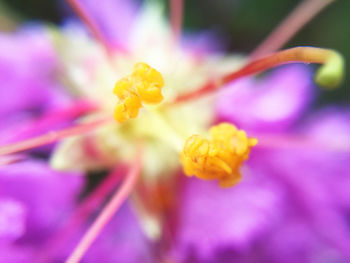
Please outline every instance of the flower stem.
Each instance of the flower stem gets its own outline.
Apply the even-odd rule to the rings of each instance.
[[[18,152],[26,150],[44,145],[55,142],[59,140],[64,138],[89,132],[113,120],[112,118],[106,118],[108,119],[103,119],[88,123],[79,124],[62,130],[54,131],[36,137],[6,145],[0,147],[0,155],[4,155]]]
[[[318,71],[316,74],[316,82],[320,85],[331,87],[338,85],[342,81],[344,70],[344,61],[340,54],[333,50],[311,47],[296,47],[271,54],[250,62],[240,69],[234,72],[217,79],[208,82],[199,89],[180,96],[176,98],[173,104],[199,98],[206,94],[214,92],[222,86],[237,79],[264,71],[280,65],[292,63],[311,63],[324,64]]]
[[[140,173],[142,161],[141,160],[141,150],[139,150],[136,159],[126,177],[126,178],[120,188],[114,194],[111,199],[104,208],[92,225],[85,234],[80,241],[77,246],[69,257],[65,262],[68,263],[76,263],[80,261],[95,240],[114,215],[116,214],[118,210],[130,194],[137,182]]]
[[[277,51],[279,49],[286,43],[303,27],[310,21],[320,12],[335,0],[304,0],[293,10],[291,14],[287,16],[273,32],[251,53],[250,58],[253,59],[269,53]]]

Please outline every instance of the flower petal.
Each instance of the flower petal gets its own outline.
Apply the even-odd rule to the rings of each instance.
[[[183,202],[179,211],[180,217],[180,221],[178,231],[178,238],[179,250],[186,255],[193,254],[200,259],[210,259],[220,250],[228,248],[241,251],[249,249],[252,245],[254,240],[262,234],[270,229],[279,216],[276,207],[279,207],[280,197],[278,191],[276,192],[273,185],[265,184],[254,179],[245,181],[237,186],[229,189],[224,189],[211,182],[194,179],[189,179],[185,190],[182,194]]]
[[[57,225],[72,208],[81,189],[84,178],[73,173],[62,173],[51,170],[46,164],[38,161],[18,163],[0,167],[0,196],[3,198],[10,198],[21,204],[27,210],[26,227],[26,231],[22,239],[28,241],[32,244],[44,242],[47,237],[54,231]]]
[[[232,122],[240,127],[250,131],[280,131],[290,127],[305,109],[309,103],[312,96],[312,85],[311,74],[304,66],[296,65],[284,67],[275,71],[268,76],[260,80],[256,80],[249,78],[243,79],[232,84],[221,92],[217,104],[217,112],[219,119]]]
[[[86,254],[86,262],[98,262],[102,257],[106,263],[123,262],[143,262],[148,263],[154,262],[152,255],[151,245],[142,232],[135,216],[129,204],[125,204],[115,216],[115,219],[112,220],[101,233],[101,234],[97,241]]]
[[[129,35],[138,10],[137,4],[132,0],[106,0],[102,1],[94,0],[84,0],[83,3],[87,8],[87,9],[97,22],[101,28],[101,31],[105,34],[112,44],[126,44]]]
[[[11,199],[5,198],[0,198],[0,242],[12,241],[15,240],[23,235],[25,231],[25,227],[26,211],[25,207],[19,202]]]
[[[0,101],[1,105],[0,112],[0,118],[4,118],[11,114],[21,111],[26,111],[29,113],[36,113],[56,107],[65,103],[67,99],[63,94],[58,91],[58,86],[55,79],[54,74],[57,67],[55,55],[49,40],[43,31],[38,29],[30,29],[21,31],[11,35],[4,33],[0,34]]]

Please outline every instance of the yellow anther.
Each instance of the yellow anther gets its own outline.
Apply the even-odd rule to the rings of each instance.
[[[142,106],[142,103],[150,104],[159,103],[164,99],[161,93],[161,90],[164,85],[164,81],[162,75],[156,70],[145,63],[138,63],[134,66],[134,70],[132,74],[119,80],[115,85],[113,92],[120,100],[115,110],[114,117],[118,122],[123,122],[130,118],[134,118],[137,117],[139,110]]]
[[[114,94],[118,96],[119,99],[124,99],[131,95],[131,94],[135,94],[135,90],[134,92],[133,87],[132,79],[130,77],[126,77],[121,79],[115,84],[115,87],[113,91]]]
[[[247,137],[245,132],[236,128],[235,126],[227,123],[222,123],[211,128],[210,130],[211,140],[204,139],[198,135],[194,135],[187,139],[183,150],[181,154],[181,161],[183,165],[185,174],[189,176],[194,175],[202,179],[218,179],[221,187],[227,187],[232,186],[239,182],[241,178],[241,175],[239,169],[243,162],[249,157],[250,149],[253,146],[257,145],[257,139]]]

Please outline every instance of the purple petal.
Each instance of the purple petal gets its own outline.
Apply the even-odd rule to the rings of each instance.
[[[67,99],[63,94],[59,92],[54,75],[57,67],[55,54],[49,40],[45,34],[37,28],[31,30],[21,31],[10,35],[4,33],[0,34],[0,101],[1,105],[0,112],[0,118],[4,118],[18,111],[24,111],[37,113],[46,110],[59,106],[65,103]]]
[[[135,262],[154,262],[150,242],[144,235],[138,224],[137,219],[129,205],[125,204],[118,212],[115,217],[106,227],[101,233],[99,237],[86,255],[86,262],[98,262],[102,257],[106,263],[129,262],[131,263]]]
[[[10,198],[22,204],[25,208],[27,212],[26,231],[21,240],[27,242],[34,244],[43,242],[48,235],[53,232],[56,227],[73,207],[78,194],[79,194],[84,178],[73,173],[63,173],[51,170],[44,162],[28,162],[18,163],[0,167],[0,196],[3,198]]]
[[[319,262],[342,262],[337,254],[331,249],[324,246],[306,223],[293,218],[292,219],[284,222],[282,227],[277,228],[276,231],[269,236],[268,235],[264,241],[264,247],[263,260],[260,262],[278,262],[291,263],[298,262],[302,263]]]
[[[136,15],[138,11],[138,7],[133,0],[106,0],[102,1],[94,0],[84,0],[83,3],[86,7],[92,17],[96,20],[102,31],[113,44],[126,44],[130,32]]]
[[[321,141],[331,141],[332,144],[342,144],[345,142],[349,142],[350,136],[350,108],[329,107],[322,110],[311,115],[309,119],[304,125],[303,130],[309,134],[315,139]]]
[[[180,221],[178,231],[178,242],[180,253],[187,254],[193,253],[199,258],[211,258],[218,250],[228,248],[238,250],[245,250],[249,249],[255,239],[259,237],[264,232],[269,230],[279,216],[279,214],[275,207],[279,207],[279,194],[273,186],[252,178],[231,189],[224,189],[219,187],[216,182],[201,181],[193,178],[188,180],[188,184],[183,194],[183,202],[180,209]]]
[[[242,79],[232,84],[220,93],[216,108],[218,117],[221,120],[228,121],[234,123],[240,127],[252,131],[281,131],[291,126],[308,105],[312,96],[312,83],[310,71],[303,66],[297,65],[286,66],[273,72],[268,76],[260,80],[249,78]]]
[[[0,247],[0,263],[26,263],[33,262],[37,259],[34,256],[33,251],[30,247],[18,246],[10,244],[1,244]]]
[[[341,209],[337,204],[335,198],[335,193],[330,187],[329,180],[337,171],[336,167],[328,164],[326,159],[322,158],[309,152],[277,151],[273,151],[269,153],[267,152],[255,160],[253,164],[263,168],[268,177],[281,185],[285,192],[285,202],[286,218],[283,222],[283,225],[290,220],[300,220],[305,227],[312,231],[313,235],[318,243],[317,248],[310,248],[307,252],[309,257],[315,254],[315,249],[317,254],[321,254],[328,250],[333,250],[336,257],[342,257],[345,261],[338,262],[346,262],[350,257],[350,250],[348,245],[350,242],[350,233],[346,221],[346,210]],[[300,262],[297,258],[293,262]],[[289,250],[295,249],[290,247]],[[283,230],[284,226],[280,226]]]
[[[10,199],[0,198],[0,243],[6,241],[12,241],[17,239],[23,235],[25,231],[26,209],[20,202]]]
[[[348,189],[350,188],[350,172],[348,168],[348,164],[350,161],[350,108],[329,107],[311,115],[309,119],[303,126],[303,132],[309,135],[314,141],[318,142],[322,145],[328,145],[328,149],[314,153],[308,159],[309,164],[317,162],[321,164],[323,168],[322,176],[322,180],[326,181],[334,199],[341,206],[350,210],[350,193]]]

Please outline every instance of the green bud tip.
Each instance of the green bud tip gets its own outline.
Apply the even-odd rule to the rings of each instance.
[[[342,83],[344,76],[345,67],[345,63],[344,59],[341,54],[335,51],[332,51],[332,53],[325,63],[325,64],[320,67],[316,73],[315,78],[315,82],[322,87],[330,89],[336,88],[338,86]]]

